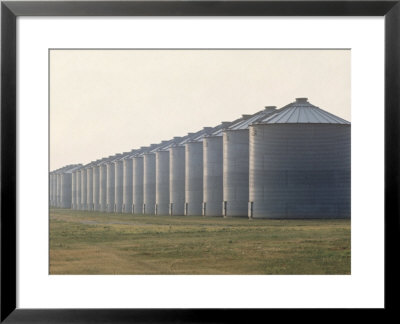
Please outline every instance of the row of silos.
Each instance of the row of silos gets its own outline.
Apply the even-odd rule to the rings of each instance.
[[[78,164],[76,165],[69,165],[49,173],[49,204],[51,207],[66,208],[71,208],[72,198],[72,175],[75,170],[80,168],[82,166]]]
[[[300,218],[350,217],[350,123],[310,104],[305,98],[299,98],[294,102],[280,109],[270,106],[252,115],[245,115],[232,122],[224,122],[215,127],[206,127],[197,132],[145,147],[92,162],[72,172],[72,209],[143,214],[176,215],[192,215],[263,218]],[[52,186],[57,194],[62,188]]]

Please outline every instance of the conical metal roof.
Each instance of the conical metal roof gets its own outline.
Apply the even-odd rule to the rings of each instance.
[[[237,130],[248,129],[251,124],[259,121],[267,117],[276,112],[276,107],[274,106],[266,106],[264,110],[258,112],[252,115],[242,115],[242,118],[239,119],[238,122],[234,123],[226,129],[231,130]]]
[[[309,103],[307,98],[297,98],[296,101],[280,109],[274,114],[256,122],[263,124],[290,123],[297,123],[340,124],[351,124],[347,121],[328,112],[321,109],[320,108]]]

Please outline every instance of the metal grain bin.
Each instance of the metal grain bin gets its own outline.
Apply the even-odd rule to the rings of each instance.
[[[104,212],[107,211],[107,164],[104,162],[99,165],[99,207],[100,211]]]
[[[87,196],[86,200],[87,204],[87,210],[91,211],[94,209],[93,204],[93,170],[92,166],[88,166],[86,169],[87,181]]]
[[[64,172],[60,174],[61,185],[60,200],[60,207],[63,208],[71,208],[72,194],[72,186],[71,188],[72,182],[72,175],[73,174]]]
[[[143,155],[143,210],[143,214],[155,214],[155,192],[156,188],[155,161],[155,153],[147,153]]]
[[[223,199],[223,141],[222,134],[223,130],[231,124],[231,122],[222,122],[222,127],[208,136],[204,137],[203,142],[203,207],[202,212],[203,216],[222,216],[222,211],[221,206]]]
[[[77,209],[76,202],[76,175],[77,171],[75,171],[72,173],[71,186],[71,193],[72,197],[71,198],[71,208],[73,209]]]
[[[156,154],[156,214],[161,215],[169,215],[169,205],[170,201],[169,184],[170,175],[169,166],[169,151],[163,151],[158,151],[154,154]]]
[[[50,185],[49,189],[50,195],[49,199],[52,200],[55,207],[64,208],[72,208],[72,194],[73,190],[72,185],[72,176],[74,172],[82,166],[79,164],[76,165],[68,165],[58,169],[50,173]]]
[[[56,180],[56,207],[61,207],[61,174],[59,173],[57,173]]]
[[[56,180],[55,182],[56,176],[54,172],[51,172],[50,177],[50,205],[54,207],[55,206],[56,196],[55,192],[55,188]]]
[[[49,206],[53,207],[53,172],[50,172],[49,177]]]
[[[115,197],[114,212],[120,213],[122,212],[123,196],[123,162],[122,160],[118,160],[114,162],[115,174]]]
[[[350,167],[351,157],[350,153],[351,131],[350,123],[319,108],[309,103],[306,98],[298,98],[295,102],[286,106],[273,115],[255,124],[250,127],[250,188],[249,217],[258,218],[350,218]]]
[[[170,206],[170,154],[169,149],[176,144],[178,144],[182,139],[182,137],[174,137],[172,140],[165,142],[157,149],[155,153],[156,159],[156,198],[155,213],[159,215],[168,215]]]
[[[133,165],[132,156],[130,156],[123,159],[123,201],[122,212],[127,213],[131,213],[133,212],[132,208],[133,200],[133,192],[132,188],[133,184]]]
[[[81,170],[78,170],[76,173],[76,208],[77,210],[81,210]]]
[[[113,162],[109,161],[110,162],[106,163],[107,177],[106,194],[106,198],[107,212],[112,212],[114,211],[115,197],[115,166]]]
[[[200,135],[185,143],[185,198],[184,215],[202,215],[203,199],[203,138],[215,129],[211,127],[204,127]]]
[[[247,217],[248,213],[249,189],[249,132],[248,127],[254,122],[269,115],[273,114],[276,110],[274,106],[267,106],[265,109],[253,115],[245,115],[236,123],[235,123],[223,132],[223,201],[221,205],[223,217]]]
[[[181,145],[177,145],[169,148],[170,156],[170,161],[169,165],[170,177],[169,190],[170,196],[169,215],[184,215],[185,195],[185,147]]]
[[[87,210],[87,170],[84,168],[82,168],[81,171],[81,210]]]
[[[96,211],[100,211],[100,168],[97,164],[93,166],[93,210]]]
[[[49,177],[49,206],[52,207],[53,205],[53,174],[54,173],[50,172]]]
[[[137,155],[132,158],[132,170],[133,174],[132,181],[132,212],[135,214],[142,214],[143,202],[143,156]]]

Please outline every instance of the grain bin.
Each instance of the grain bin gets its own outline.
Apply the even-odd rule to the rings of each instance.
[[[107,212],[112,212],[114,211],[115,199],[115,166],[112,160],[106,163],[107,177],[106,194],[106,198]]]
[[[82,168],[81,171],[81,210],[87,210],[87,170],[84,168]]]
[[[72,194],[71,201],[71,208],[73,209],[77,209],[76,202],[76,175],[77,171],[76,170],[72,172],[71,185],[71,196]]]
[[[223,132],[223,192],[222,213],[224,217],[246,217],[248,214],[249,188],[249,125],[258,120],[274,113],[276,109],[274,106],[267,106],[265,109],[252,115],[243,115],[241,119]]]
[[[156,214],[163,215],[169,215],[169,177],[169,151],[163,151],[165,150],[156,152],[156,189]]]
[[[143,214],[157,214],[156,199],[156,157],[155,153],[157,149],[161,149],[168,145],[169,141],[164,141],[159,144],[153,144],[154,148],[147,152],[143,154],[144,159],[143,160]]]
[[[144,158],[144,154],[149,152],[158,146],[158,144],[153,144],[148,147],[141,147],[132,157],[132,171],[133,175],[132,182],[132,212],[135,214],[140,214],[144,213]]]
[[[49,206],[52,207],[53,205],[53,172],[50,172],[49,175]]]
[[[94,209],[93,204],[93,172],[92,163],[90,163],[90,165],[86,167],[87,183],[87,196],[86,200],[87,204],[87,210],[91,211]]]
[[[98,165],[99,161],[96,161],[96,163],[93,167],[93,210],[96,211],[100,211],[100,166]]]
[[[65,167],[60,170],[61,182],[60,203],[60,207],[63,208],[71,208],[72,202],[72,175],[73,173],[76,169],[81,167],[81,165],[70,165]]]
[[[68,165],[51,172],[50,173],[50,183],[49,191],[50,195],[49,197],[50,201],[53,201],[53,206],[61,208],[72,208],[72,190],[73,192],[72,183],[72,175],[75,171],[81,167],[80,163],[75,165]],[[50,197],[53,196],[53,198]]]
[[[157,149],[155,153],[156,159],[156,198],[155,213],[159,215],[169,215],[170,197],[170,154],[169,149],[174,145],[181,141],[183,137],[175,137],[165,145]]]
[[[155,175],[155,153],[147,153],[143,155],[143,214],[154,214],[155,210],[155,180],[156,182]]]
[[[122,211],[123,195],[123,161],[120,159],[114,160],[115,180],[114,207],[113,211],[117,213],[121,213]]]
[[[106,160],[100,163],[99,166],[99,207],[100,211],[104,212],[107,211],[107,158]]]
[[[50,173],[50,206],[54,207],[55,206],[55,202],[56,198],[54,187],[55,189],[55,175],[54,171]]]
[[[223,122],[220,128],[211,134],[204,137],[203,142],[203,196],[204,194],[203,201],[202,216],[222,216],[222,211],[221,207],[223,199],[223,142],[222,131],[232,124],[232,122]]]
[[[77,210],[81,210],[81,171],[79,168],[76,173],[76,208]]]
[[[137,214],[142,214],[143,202],[143,156],[139,154],[132,157],[132,170],[133,174],[132,181],[132,213]]]
[[[203,146],[202,139],[213,131],[213,127],[204,127],[203,131],[200,135],[185,143],[185,206],[184,215],[202,215],[203,197]]]
[[[72,192],[72,186],[71,188],[72,182],[72,175],[73,174],[64,172],[60,174],[61,185],[60,198],[60,207],[63,208],[71,208],[71,204],[72,198],[71,196]]]
[[[57,207],[61,207],[61,174],[59,173],[57,173],[56,182],[56,189],[57,187],[56,196],[56,205]]]
[[[133,162],[132,158],[134,154],[130,154],[130,155],[125,157],[123,160],[123,193],[122,212],[127,213],[131,213],[133,212],[132,208],[133,200],[133,192],[132,188],[133,184]]]
[[[185,195],[185,146],[176,144],[169,149],[170,154],[170,158],[169,169],[170,175],[169,192],[170,196],[169,215],[184,215]]]
[[[52,192],[53,188],[53,172],[50,172],[49,175],[49,206],[52,207],[53,205],[53,190]]]
[[[351,127],[350,123],[319,108],[308,102],[307,98],[298,98],[296,101],[286,106],[273,115],[258,122],[250,127],[250,189],[249,216],[255,218],[350,218],[350,161]]]

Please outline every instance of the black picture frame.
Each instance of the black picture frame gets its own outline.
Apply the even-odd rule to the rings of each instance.
[[[264,1],[259,1],[68,1],[2,1],[1,6],[1,240],[1,322],[10,323],[125,323],[132,322],[139,323],[148,322],[163,323],[236,322],[243,315],[250,319],[262,318],[267,310],[239,310],[217,309],[211,310],[177,309],[16,309],[16,186],[16,137],[17,133],[16,114],[16,19],[20,16],[385,16],[385,188],[385,309],[376,311],[385,313],[396,311],[397,303],[396,297],[399,286],[399,277],[395,261],[398,254],[400,225],[399,214],[399,163],[400,147],[399,142],[400,98],[400,1]]]

